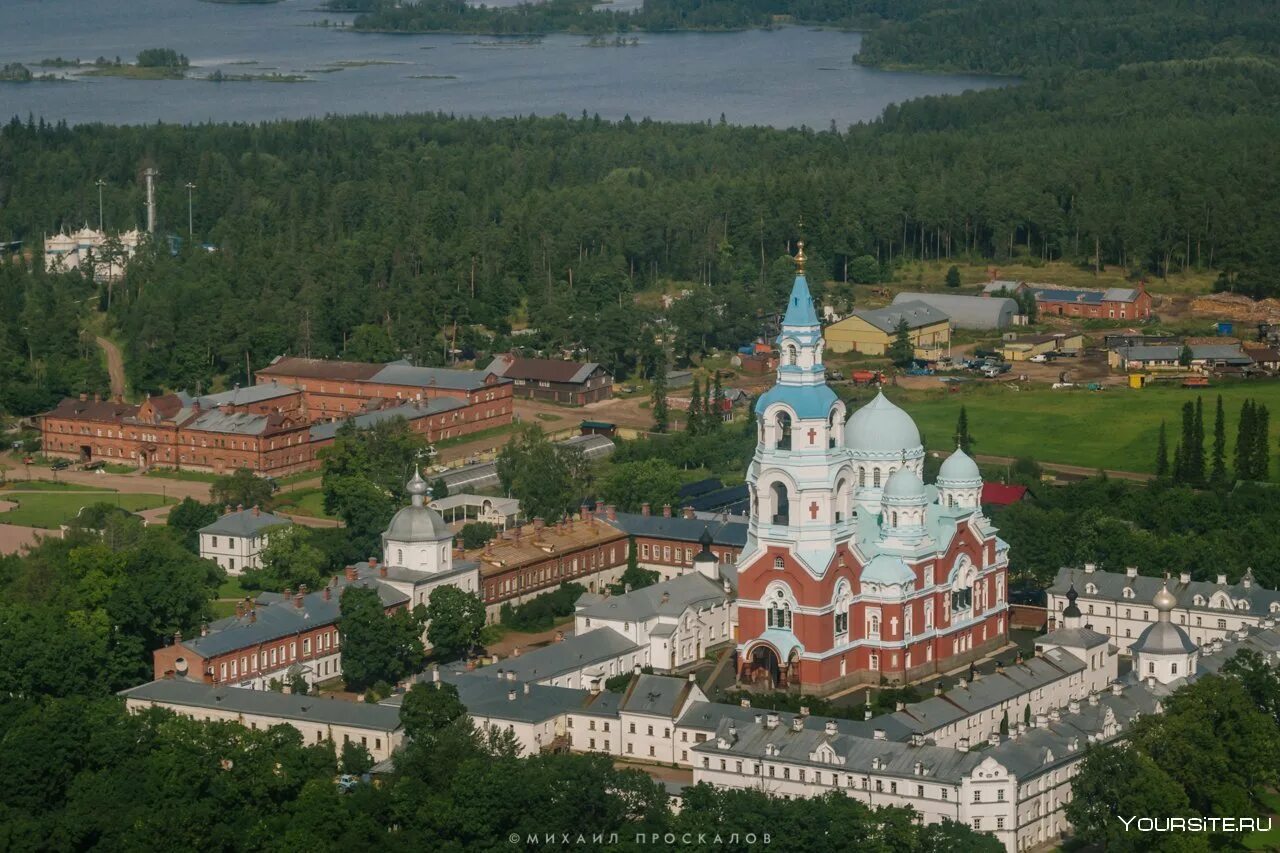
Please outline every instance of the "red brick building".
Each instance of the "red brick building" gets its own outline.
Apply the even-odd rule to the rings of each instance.
[[[1145,288],[1145,284],[1140,282],[1137,288],[1108,288],[1104,290],[1058,288],[1039,286],[1019,285],[1019,290],[1029,289],[1035,294],[1039,313],[1046,315],[1097,319],[1144,320],[1151,318],[1152,298]]]
[[[704,530],[710,533],[712,540],[710,548],[722,564],[734,564],[747,542],[748,525],[745,520],[706,519],[697,517],[693,509],[686,507],[677,513],[668,505],[663,507],[660,513],[653,513],[648,505],[643,505],[641,513],[621,513],[610,507],[598,507],[598,517],[635,539],[637,550],[637,562],[643,568],[659,571],[665,580],[692,569],[694,557],[701,548],[699,540]]]
[[[304,585],[296,593],[287,589],[284,594],[265,593],[237,605],[236,613],[205,626],[198,637],[186,639],[177,633],[172,644],[153,651],[154,678],[178,677],[213,684],[227,684],[263,690],[273,678],[284,681],[294,667],[311,683],[338,676],[342,672],[338,623],[340,619],[339,604],[342,592],[350,585],[369,587],[378,592],[387,613],[407,605],[410,597],[377,579],[377,569],[371,566],[348,567],[344,576],[337,576],[321,591],[309,592]]]
[[[452,438],[512,422],[512,383],[486,372],[419,368],[400,363],[381,365],[299,359],[280,359],[259,373],[259,385],[198,397],[178,392],[148,399],[139,406],[82,397],[66,399],[40,419],[45,454],[77,459],[117,461],[146,469],[153,466],[191,469],[219,473],[245,468],[264,474],[282,474],[316,467],[318,450],[331,443],[341,423],[350,420],[360,427],[401,416],[430,441]]]

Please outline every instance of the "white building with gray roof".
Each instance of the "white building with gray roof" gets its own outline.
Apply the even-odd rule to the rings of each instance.
[[[1061,624],[1062,612],[1068,605],[1068,591],[1074,586],[1085,623],[1110,637],[1127,654],[1135,640],[1151,625],[1158,621],[1158,612],[1151,602],[1164,583],[1163,579],[1140,575],[1135,567],[1122,573],[1103,571],[1094,564],[1088,563],[1080,568],[1061,568],[1047,592],[1048,617],[1051,626]],[[1242,628],[1257,626],[1265,619],[1280,617],[1280,592],[1264,588],[1257,584],[1250,569],[1235,583],[1228,583],[1226,574],[1220,572],[1214,581],[1193,581],[1189,572],[1170,580],[1168,589],[1176,602],[1170,614],[1171,622],[1184,628],[1196,646],[1202,646]]]
[[[218,519],[198,531],[200,557],[213,560],[230,575],[237,576],[248,570],[261,569],[261,554],[268,544],[271,529],[290,526],[292,522],[287,518],[263,511],[257,506],[250,508],[238,507],[234,509],[228,507]]]

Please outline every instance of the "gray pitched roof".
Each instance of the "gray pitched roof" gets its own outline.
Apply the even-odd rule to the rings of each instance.
[[[1223,361],[1236,364],[1251,364],[1252,360],[1243,350],[1239,344],[1190,344],[1191,356],[1193,360]]]
[[[620,707],[622,711],[673,718],[678,709],[683,705],[691,690],[691,683],[686,679],[650,674],[642,674],[632,682],[624,696]]]
[[[1164,583],[1163,579],[1139,575],[1131,579],[1124,574],[1101,571],[1087,572],[1082,569],[1061,568],[1047,592],[1063,596],[1073,583],[1081,597],[1094,597],[1132,605],[1150,607],[1155,596]],[[1272,609],[1273,605],[1280,609],[1280,592],[1263,588],[1256,583],[1217,584],[1205,581],[1192,581],[1184,585],[1177,577],[1169,580],[1168,589],[1178,602],[1177,608],[1211,610],[1206,604],[1218,593],[1224,593],[1232,602],[1231,611],[1214,608],[1214,612],[1243,612],[1259,617],[1276,613]],[[1133,588],[1133,598],[1126,598],[1123,591],[1127,588]],[[1197,605],[1193,602],[1198,594],[1205,601],[1206,605]],[[1089,584],[1093,584],[1097,593],[1086,593]],[[1244,609],[1239,606],[1243,601]]]
[[[705,528],[711,533],[713,544],[740,548],[746,546],[748,525],[745,520],[708,521],[696,518],[688,519],[675,515],[669,518],[659,515],[617,512],[616,519],[607,521],[629,535],[667,539],[694,544],[698,542]]]
[[[923,303],[947,315],[955,328],[986,329],[1002,328],[1010,324],[1018,311],[1017,303],[1009,297],[989,297],[931,293],[899,292],[891,303],[895,306],[910,302]]]
[[[349,585],[374,589],[385,607],[408,603],[409,597],[367,575],[352,582],[340,575],[337,587],[330,587],[331,596],[326,600],[322,590],[308,593],[303,598],[303,607],[297,607],[295,600],[276,593],[263,593],[257,597],[258,606],[251,615],[225,617],[209,624],[207,635],[183,640],[183,645],[205,659],[253,646],[340,621],[340,595]]]
[[[724,603],[727,597],[722,586],[699,573],[693,572],[621,595],[610,596],[594,602],[589,601],[577,611],[585,617],[617,621],[642,622],[660,616],[678,616],[691,607],[710,607]]]
[[[1057,644],[1068,647],[1088,649],[1107,644],[1110,640],[1109,636],[1086,627],[1080,628],[1060,628],[1041,637],[1036,640],[1036,645],[1046,644]]]
[[[641,647],[612,629],[602,628],[579,635],[569,635],[562,640],[503,660],[497,664],[475,670],[477,674],[500,678],[502,673],[515,673],[515,682],[534,682],[547,680],[578,671],[593,664],[603,662],[631,652],[638,652]]]
[[[428,417],[466,407],[465,401],[452,398],[434,398],[427,400],[411,402],[392,407],[361,414],[345,419],[313,425],[310,430],[310,437],[313,441],[333,438],[341,426],[349,422],[362,429],[371,427],[375,424],[401,417],[411,422],[424,417]]]
[[[245,509],[224,514],[210,524],[200,529],[198,533],[241,537],[245,538],[255,536],[265,529],[274,526],[292,524],[289,519],[259,510]]]
[[[392,732],[400,728],[399,708],[320,697],[296,695],[224,686],[215,686],[183,679],[161,679],[118,692],[121,697],[199,708],[278,717],[282,719],[365,728],[377,731]]]
[[[462,702],[471,716],[493,718],[534,723],[540,723],[581,707],[591,695],[589,691],[527,682],[520,684],[488,677],[481,671],[459,671],[441,668],[440,681],[455,686]],[[398,694],[382,703],[399,706],[403,701],[403,694]],[[429,681],[424,675],[420,680]]]
[[[202,408],[210,409],[225,405],[247,405],[288,396],[299,393],[296,387],[271,381],[198,397],[197,401]]]
[[[918,300],[897,303],[879,309],[854,311],[852,315],[860,318],[886,333],[895,332],[901,320],[905,319],[909,328],[913,329],[932,324],[949,321],[949,316],[936,308]]]
[[[485,379],[490,375],[489,371],[420,367],[402,361],[389,363],[374,375],[370,381],[384,384],[442,388],[452,390],[474,391],[486,387]]]
[[[1140,345],[1136,346],[1122,346],[1115,348],[1115,352],[1123,359],[1127,361],[1147,362],[1156,361],[1177,361],[1181,357],[1182,347],[1178,345]]]

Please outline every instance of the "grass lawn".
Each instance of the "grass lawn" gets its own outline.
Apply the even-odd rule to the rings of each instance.
[[[223,601],[215,600],[210,603],[212,613],[215,619],[220,619],[229,616],[234,615],[237,601]]]
[[[1263,805],[1268,815],[1272,816],[1273,828],[1267,831],[1260,831],[1251,833],[1242,840],[1242,845],[1248,850],[1280,850],[1280,826],[1276,826],[1276,816],[1280,814],[1280,794],[1273,792],[1263,792],[1258,794],[1257,798]]]
[[[114,492],[117,490],[75,483],[34,480],[32,481],[12,481],[0,488],[20,492],[71,492],[80,491]]]
[[[458,445],[506,435],[513,433],[521,425],[513,423],[494,427],[470,433],[433,442],[433,446],[438,450]]]
[[[151,477],[184,481],[212,483],[219,479],[219,476],[211,473],[181,470],[156,468],[146,472],[144,476]]]
[[[968,264],[961,261],[930,261],[908,263],[898,268],[893,282],[888,285],[892,290],[948,290],[945,286],[946,272],[953,263],[959,268],[962,286],[949,292],[969,294],[989,280],[988,269],[994,267],[1000,279],[1054,284],[1070,288],[1134,287],[1137,283],[1127,280],[1125,268],[1117,266],[1105,267],[1096,278],[1092,269],[1058,261],[1037,265],[1012,262],[1000,264]],[[1217,275],[1216,271],[1173,272],[1167,279],[1148,277],[1147,288],[1154,293],[1202,294],[1210,292]]]
[[[160,495],[141,494],[88,495],[72,493],[50,493],[46,494],[16,495],[11,496],[21,505],[7,513],[0,514],[0,522],[17,525],[53,529],[75,517],[82,507],[98,502],[109,502],[130,511],[138,511],[161,506],[166,502]]]
[[[252,594],[241,586],[239,577],[229,577],[218,587],[217,594],[217,598],[240,599]]]
[[[319,488],[306,488],[278,495],[276,501],[275,511],[328,519],[334,518],[323,511],[323,491]]]
[[[313,470],[311,471],[301,471],[273,478],[280,487],[283,487],[306,480],[316,478],[321,476],[320,470]]]
[[[1181,432],[1181,404],[1203,396],[1205,412],[1206,454],[1211,453],[1216,396],[1222,395],[1225,410],[1228,466],[1230,467],[1241,402],[1250,397],[1265,404],[1274,415],[1271,421],[1272,480],[1280,474],[1275,454],[1280,433],[1280,381],[1255,381],[1219,385],[1199,392],[1175,387],[1151,387],[1141,390],[1111,388],[1102,392],[1039,389],[1015,391],[1002,385],[973,383],[954,395],[944,391],[908,392],[890,388],[888,395],[914,417],[929,449],[950,450],[960,406],[965,405],[977,453],[1015,457],[1030,456],[1039,461],[1139,472],[1153,472],[1158,430],[1162,420],[1166,422],[1170,459]]]

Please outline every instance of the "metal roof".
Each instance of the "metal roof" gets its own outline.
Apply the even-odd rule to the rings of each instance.
[[[401,417],[411,422],[418,419],[464,408],[467,404],[462,400],[450,398],[434,398],[426,400],[410,402],[397,406],[357,415],[346,419],[317,424],[310,428],[310,437],[312,441],[323,440],[333,438],[341,427],[349,422],[361,429],[371,427],[375,424]]]
[[[275,526],[292,524],[289,519],[256,509],[245,509],[224,514],[210,524],[200,529],[198,533],[244,537],[253,537],[263,530]]]
[[[890,334],[895,333],[900,322],[905,319],[909,328],[914,329],[950,320],[949,316],[931,305],[916,300],[893,304],[879,309],[854,311],[852,315],[861,319],[882,331]]]
[[[666,539],[694,544],[698,542],[705,528],[711,533],[713,544],[740,548],[745,547],[748,534],[748,523],[744,520],[707,521],[702,519],[687,519],[681,516],[648,515],[618,512],[615,519],[606,521],[629,535]]]
[[[225,405],[246,405],[298,394],[300,390],[293,386],[278,383],[274,380],[244,387],[240,387],[227,391],[200,396],[196,400],[202,408],[210,409]]]
[[[597,370],[602,369],[598,363],[582,363],[557,359],[529,358],[504,354],[495,356],[486,370],[494,375],[510,379],[578,384],[585,382]]]
[[[642,674],[631,681],[620,705],[621,711],[674,718],[696,685],[685,678],[648,674]]]
[[[987,297],[950,294],[899,292],[891,304],[898,305],[909,302],[919,302],[930,306],[947,315],[955,328],[980,329],[1003,328],[1011,324],[1014,316],[1019,313],[1017,303],[1012,299],[1005,297]]]
[[[515,682],[541,682],[578,672],[594,664],[600,664],[632,652],[638,652],[643,648],[610,628],[602,628],[579,635],[569,635],[562,640],[503,660],[497,664],[473,670],[477,674],[502,679],[501,673],[515,673]]]
[[[486,379],[491,375],[489,371],[469,370],[423,367],[414,366],[406,362],[394,362],[388,364],[375,374],[370,381],[384,384],[423,387],[435,387],[447,389],[472,391],[481,389],[492,383],[487,383]]]
[[[578,609],[577,614],[586,617],[614,621],[641,622],[662,616],[678,617],[690,607],[707,608],[725,603],[727,596],[722,585],[697,572],[690,572],[662,582],[621,595],[609,596]]]
[[[1246,612],[1254,616],[1276,615],[1280,610],[1280,592],[1260,587],[1256,582],[1229,584],[1220,584],[1203,581],[1194,581],[1184,584],[1177,577],[1169,579],[1168,588],[1175,598],[1179,608],[1224,613],[1235,611]],[[1047,592],[1063,596],[1073,583],[1081,597],[1099,598],[1142,607],[1153,607],[1152,600],[1165,583],[1162,578],[1139,576],[1131,578],[1124,574],[1101,571],[1087,572],[1083,569],[1061,568]],[[1208,607],[1216,596],[1220,601],[1224,595],[1231,603],[1231,609]],[[1196,605],[1195,598],[1198,594],[1206,604]],[[1132,596],[1127,598],[1124,591],[1132,588]],[[1098,592],[1086,592],[1091,584]]]
[[[161,679],[121,691],[117,695],[127,698],[204,709],[274,717],[297,721],[347,726],[385,732],[393,732],[400,728],[400,710],[396,707],[312,696],[297,695],[225,686],[215,686],[183,679]]]

